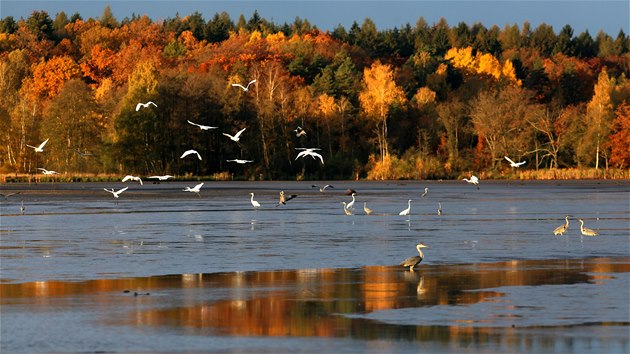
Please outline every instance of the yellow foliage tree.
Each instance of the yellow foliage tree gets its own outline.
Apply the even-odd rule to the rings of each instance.
[[[611,94],[615,87],[615,82],[614,78],[610,78],[605,68],[600,73],[598,77],[598,81],[594,88],[594,93],[591,101],[587,104],[586,119],[587,120],[585,136],[582,140],[594,143],[595,153],[595,168],[599,169],[600,149],[604,138],[608,136],[611,128],[613,117],[613,106],[611,98]],[[588,148],[593,144],[585,144],[586,151],[592,151],[592,147]]]
[[[389,110],[396,103],[401,104],[406,101],[403,89],[395,84],[394,73],[391,66],[377,61],[368,68],[364,68],[363,87],[363,91],[359,93],[359,98],[360,104],[366,116],[377,122],[377,137],[382,161],[388,155],[387,138],[387,118]]]

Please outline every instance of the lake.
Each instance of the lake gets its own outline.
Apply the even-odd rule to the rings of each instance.
[[[626,181],[481,181],[480,189],[461,181],[403,181],[397,182],[325,181],[335,187],[321,192],[310,182],[207,182],[198,196],[182,190],[199,182],[163,182],[159,184],[87,183],[7,184],[0,187],[2,193],[21,192],[2,200],[0,215],[0,348],[2,352],[375,352],[411,352],[452,353],[471,352],[630,353],[630,184]],[[397,265],[404,259],[418,254],[414,246],[420,241],[427,245],[422,263],[412,272]],[[357,190],[354,215],[345,216],[341,202],[351,202],[347,188]],[[595,237],[581,236],[578,219],[601,234]],[[569,230],[561,237],[551,234],[569,214]],[[278,192],[299,195],[284,205],[278,205]],[[116,199],[102,189],[126,187],[130,187]],[[250,202],[250,191],[262,206],[255,211]],[[398,215],[412,199],[410,216]],[[375,211],[371,216],[363,213],[363,202]]]

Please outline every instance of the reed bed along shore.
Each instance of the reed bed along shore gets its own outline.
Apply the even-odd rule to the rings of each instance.
[[[537,170],[501,171],[478,172],[472,171],[463,173],[455,178],[427,178],[427,180],[438,179],[442,180],[455,179],[476,175],[483,180],[573,180],[606,179],[619,180],[630,179],[630,169],[584,169],[570,168],[568,169],[541,169]],[[56,175],[32,174],[12,174],[0,174],[0,183],[51,183],[96,182],[119,182],[125,175],[113,174],[97,174],[61,173]],[[189,174],[172,177],[169,181],[234,181],[242,179],[227,172],[204,176],[200,176]],[[391,180],[408,180],[411,178],[398,178],[394,176]],[[146,180],[150,184],[156,180]],[[363,180],[374,180],[369,177]]]

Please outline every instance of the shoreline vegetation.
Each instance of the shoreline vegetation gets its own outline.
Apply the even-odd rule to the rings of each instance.
[[[543,23],[533,29],[529,23],[487,27],[480,23],[448,24],[445,19],[429,25],[421,16],[416,23],[392,29],[378,29],[369,17],[347,29],[340,25],[332,31],[322,31],[305,19],[296,18],[294,23],[277,24],[254,13],[248,20],[242,15],[235,22],[225,11],[206,19],[200,12],[156,21],[142,15],[117,20],[106,6],[101,17],[84,19],[80,14],[33,12],[27,19],[0,18],[0,175],[4,181],[115,180],[128,174],[144,176],[171,174],[187,180],[445,180],[476,176],[482,179],[628,179],[630,162],[630,37],[623,33],[575,33],[569,23],[560,30]],[[41,176],[48,169],[66,174]],[[185,157],[193,150],[197,157]]]
[[[485,172],[477,174],[481,180],[510,180],[531,181],[570,180],[630,180],[630,169],[584,169],[570,168],[568,169],[546,169],[532,170]],[[52,176],[40,174],[11,173],[13,174],[0,174],[0,184],[21,183],[70,183],[93,182],[120,182],[124,176],[116,174],[97,173],[91,174],[62,173]],[[175,176],[167,181],[159,183],[166,184],[177,181],[266,181],[262,179],[248,179],[226,172],[203,176],[190,174]],[[462,174],[456,177],[434,178],[393,177],[389,178],[370,178],[354,179],[365,181],[401,180],[460,180],[470,174]],[[145,180],[146,184],[157,182],[156,180]],[[311,179],[295,178],[296,181]],[[281,181],[290,179],[278,179]]]

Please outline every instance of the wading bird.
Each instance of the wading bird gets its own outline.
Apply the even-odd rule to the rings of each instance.
[[[364,204],[363,209],[366,215],[371,215],[373,212],[373,210],[367,207],[367,205],[365,201]]]
[[[193,188],[187,187],[182,191],[186,191],[191,192],[197,194],[198,197],[200,197],[200,195],[199,193],[201,188],[204,184],[203,182],[198,184]]]
[[[517,163],[512,160],[507,156],[504,156],[505,159],[509,162],[511,167],[515,167],[516,168],[526,163],[526,161],[522,161]]]
[[[154,103],[155,102],[149,101],[145,103],[138,103],[136,106],[136,111],[139,111],[140,108],[147,108],[151,105],[152,105],[156,107],[158,106]]]
[[[218,127],[209,126],[205,125],[198,124],[190,121],[191,120],[187,120],[188,123],[195,126],[199,127],[202,131],[203,130],[217,129]]]
[[[234,162],[240,164],[244,164],[253,162],[253,160],[247,160],[237,159],[234,159],[230,160],[225,160],[228,162]]]
[[[319,189],[320,192],[324,192],[327,188],[335,188],[331,185],[327,185],[329,184],[326,185],[322,187],[317,186],[319,185],[312,185],[312,188],[319,188]]]
[[[443,213],[441,203],[439,202],[438,204],[437,215],[442,215],[442,211]]]
[[[44,175],[52,175],[59,174],[58,172],[51,170],[47,170],[43,168],[38,168],[36,169],[41,170]]]
[[[424,190],[423,195],[422,193],[421,197],[425,197],[428,193],[429,188],[427,187],[425,187]]]
[[[179,157],[182,158],[183,158],[187,156],[192,154],[196,154],[199,160],[203,160],[202,159],[201,155],[195,150],[191,149],[186,151]]]
[[[343,208],[344,212],[347,216],[353,215],[353,213],[345,206],[347,205],[346,202],[340,202],[343,204]]]
[[[24,203],[25,202],[21,201],[20,212],[21,215],[24,215],[25,211],[26,207],[25,209]]]
[[[562,236],[567,230],[569,226],[569,218],[568,214],[565,218],[565,224],[562,225],[554,229],[553,234],[556,235],[560,235]]]
[[[408,208],[405,209],[400,212],[399,215],[404,216],[406,216],[410,214],[410,204],[412,200],[408,200]]]
[[[258,208],[260,208],[261,204],[254,200],[254,193],[250,193],[251,199],[252,200],[250,200],[253,207],[257,209]]]
[[[584,227],[584,221],[581,219],[579,219],[580,225],[581,223],[580,228],[581,234],[585,236],[595,236],[599,235],[597,232],[591,229]]]
[[[352,199],[352,201],[347,204],[346,208],[349,209],[353,209],[353,205],[355,204],[355,197],[356,193],[352,193],[351,195]]]
[[[230,138],[232,141],[239,142],[241,134],[247,129],[245,128],[244,128],[239,131],[233,136],[229,134],[225,133],[221,133],[224,135]]]
[[[423,244],[424,243],[420,243],[416,245],[416,248],[419,254],[419,256],[410,257],[404,260],[399,266],[408,267],[410,271],[414,271],[414,267],[420,263],[423,259],[424,255],[421,249],[423,248],[427,248],[429,247]]]
[[[114,191],[114,189],[108,189],[104,188],[104,190],[110,193],[115,197],[113,198],[119,198],[120,194],[121,194],[129,188],[127,187],[125,187],[117,191]]]
[[[254,80],[250,81],[246,86],[240,85],[242,84],[233,83],[232,86],[234,87],[238,87],[242,88],[244,92],[247,92],[249,90],[249,86],[257,81],[255,78]]]
[[[46,145],[49,140],[49,138],[44,141],[38,146],[37,147],[26,144],[26,146],[33,148],[35,152],[43,152],[43,149],[45,145]]]
[[[159,176],[155,175],[157,176],[150,176],[146,178],[151,179],[158,179],[160,181],[164,181],[169,179],[170,178],[175,177],[171,175],[165,175]]]
[[[285,205],[287,201],[288,201],[297,197],[299,195],[293,194],[288,197],[285,196],[285,192],[284,191],[280,191],[279,196],[279,202],[276,206],[276,207],[282,204],[283,205]]]
[[[473,175],[469,178],[471,179],[464,178],[463,180],[469,183],[475,185],[479,190],[479,180],[477,176]]]
[[[139,177],[134,176],[130,175],[126,175],[122,180],[122,182],[126,182],[131,180],[136,181],[141,185],[143,185],[142,179]]]

